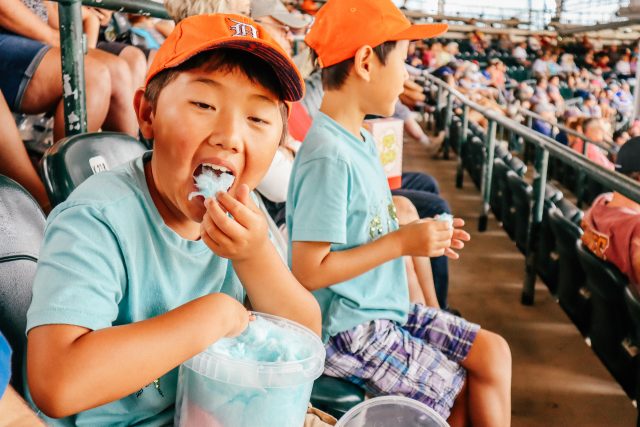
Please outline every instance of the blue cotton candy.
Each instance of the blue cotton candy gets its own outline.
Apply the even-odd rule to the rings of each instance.
[[[453,219],[454,219],[453,215],[447,213],[444,213],[437,215],[433,218],[438,221],[446,222],[448,223],[450,228],[453,227]]]
[[[307,337],[294,335],[290,331],[262,318],[258,317],[248,325],[247,329],[238,337],[231,339],[220,339],[212,348],[213,352],[236,359],[263,362],[285,362],[305,359],[311,355],[310,349],[307,345],[308,341]]]
[[[214,197],[219,192],[226,192],[234,182],[235,178],[232,174],[225,172],[221,173],[219,177],[211,170],[205,169],[201,174],[195,177],[196,185],[199,191],[195,192],[191,192],[188,196],[188,200],[192,200],[192,198],[199,195],[207,198]]]

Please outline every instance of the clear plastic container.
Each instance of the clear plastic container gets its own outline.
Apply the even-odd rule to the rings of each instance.
[[[303,425],[313,383],[323,372],[325,353],[324,347],[318,336],[308,329],[294,322],[275,316],[259,313],[256,316],[285,329],[292,339],[304,343],[306,357],[299,360],[284,362],[264,362],[234,358],[218,352],[215,344],[186,362],[180,367],[176,403],[175,425],[182,426],[253,427],[299,427]]]
[[[384,396],[367,400],[355,406],[349,411],[337,422],[336,427],[449,427],[449,424],[437,413],[432,409],[420,402],[409,398],[397,396]]]

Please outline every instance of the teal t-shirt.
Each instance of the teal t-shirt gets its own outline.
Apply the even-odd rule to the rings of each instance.
[[[356,138],[339,124],[323,113],[318,113],[294,162],[288,193],[286,215],[290,254],[292,241],[308,241],[331,242],[331,251],[339,251],[362,246],[399,227],[387,180],[378,158],[374,140],[370,133],[362,129],[363,140]],[[355,278],[314,292],[323,312],[323,340],[374,319],[387,319],[405,324],[409,308],[409,297],[405,268],[402,259],[398,258],[381,265]]]
[[[229,261],[213,254],[203,242],[186,240],[165,225],[150,196],[145,178],[143,163],[150,158],[148,154],[116,169],[94,175],[77,188],[66,201],[54,209],[48,220],[33,289],[33,299],[28,312],[27,331],[39,325],[54,324],[72,324],[95,330],[145,320],[162,314],[196,298],[212,293],[222,292],[243,301],[244,291]],[[177,368],[136,393],[119,400],[61,420],[44,419],[51,425],[87,425],[149,426],[172,425],[177,383]]]

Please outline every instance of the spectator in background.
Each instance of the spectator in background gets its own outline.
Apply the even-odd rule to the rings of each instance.
[[[585,116],[595,118],[602,118],[602,110],[597,101],[597,98],[592,94],[590,92],[584,100],[580,108],[583,112]]]
[[[550,55],[549,51],[543,51],[533,63],[532,70],[535,76],[540,76],[549,77],[549,69],[548,62],[550,59]]]
[[[438,67],[445,65],[455,60],[455,55],[459,54],[458,43],[454,42],[450,42],[446,45],[445,49],[437,53],[435,66]]]
[[[516,59],[519,64],[524,66],[528,66],[531,64],[528,60],[528,54],[526,49],[527,43],[524,41],[518,43],[512,52],[512,56]]]
[[[8,177],[14,180],[24,187],[36,200],[46,214],[52,209],[44,186],[28,155],[10,111],[4,99],[0,93],[0,121],[3,130],[0,133],[0,174]]]
[[[569,53],[563,53],[560,59],[560,71],[566,75],[568,75],[578,71],[578,67],[576,65],[574,61],[574,56]]]
[[[631,51],[627,48],[621,58],[615,63],[615,71],[618,77],[629,77],[632,75],[631,68]]]
[[[584,134],[585,137],[590,141],[600,143],[604,141],[605,131],[604,126],[601,120],[597,118],[588,118],[577,131]],[[608,158],[601,148],[593,144],[587,143],[586,156],[593,162],[610,170],[615,170],[614,165]],[[585,141],[579,138],[571,144],[571,148],[582,154]]]
[[[640,204],[617,192],[603,194],[596,198],[583,220],[582,225],[584,232],[582,239],[583,244],[598,257],[615,265],[625,274],[633,285],[640,290]],[[640,181],[640,137],[635,137],[626,142],[620,149],[615,166],[617,171],[628,176],[636,181]]]
[[[40,2],[29,2],[29,8],[21,0],[3,0],[0,4],[0,55],[0,88],[11,110],[28,114],[37,114],[45,112],[55,111],[54,122],[54,140],[64,137],[64,115],[62,99],[63,90],[62,83],[60,41],[59,30],[48,25],[48,15],[46,7]],[[118,57],[96,49],[89,49],[84,59],[88,131],[107,130],[120,131],[136,136],[138,127],[132,105],[133,90],[131,73],[126,63]],[[77,121],[70,124],[78,127]]]
[[[553,137],[553,125],[556,121],[556,115],[555,117],[556,109],[552,104],[548,103],[540,103],[535,106],[534,112],[541,116],[543,119],[534,118],[532,125],[532,129],[548,137]]]
[[[549,101],[554,104],[558,110],[562,111],[564,108],[564,99],[561,94],[560,89],[560,79],[558,75],[554,75],[549,79],[547,89],[547,93]]]
[[[234,13],[249,16],[251,8],[250,5],[250,0],[164,0],[164,5],[168,13],[174,20],[177,23],[189,16],[213,13]]]

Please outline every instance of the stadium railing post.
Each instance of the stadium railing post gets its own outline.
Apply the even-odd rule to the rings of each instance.
[[[481,182],[482,204],[481,212],[478,225],[478,231],[482,232],[486,230],[488,219],[488,214],[490,207],[489,200],[490,202],[492,176],[496,139],[496,120],[490,120],[489,123],[484,146],[482,173]]]
[[[445,137],[444,137],[442,150],[443,150],[443,160],[449,160],[449,151],[451,143],[450,138],[451,134],[450,129],[452,119],[453,107],[453,96],[451,92],[447,90],[445,117],[444,123],[445,129]]]
[[[544,202],[549,154],[547,150],[537,145],[535,156],[535,176],[533,184],[533,192],[534,204],[530,213],[530,217],[527,238],[525,277],[521,301],[525,305],[533,305],[535,293],[536,269],[536,262],[537,248],[539,244],[539,233],[543,215]]]
[[[463,108],[462,126],[461,133],[457,142],[457,154],[458,158],[457,160],[456,183],[456,188],[463,188],[464,176],[463,153],[463,145],[466,144],[467,138],[468,137],[469,113],[470,109],[468,105],[465,104]]]
[[[65,128],[65,135],[70,136],[87,132],[87,120],[85,91],[83,33],[81,4],[81,0],[59,0],[59,15],[62,67],[62,79]]]

